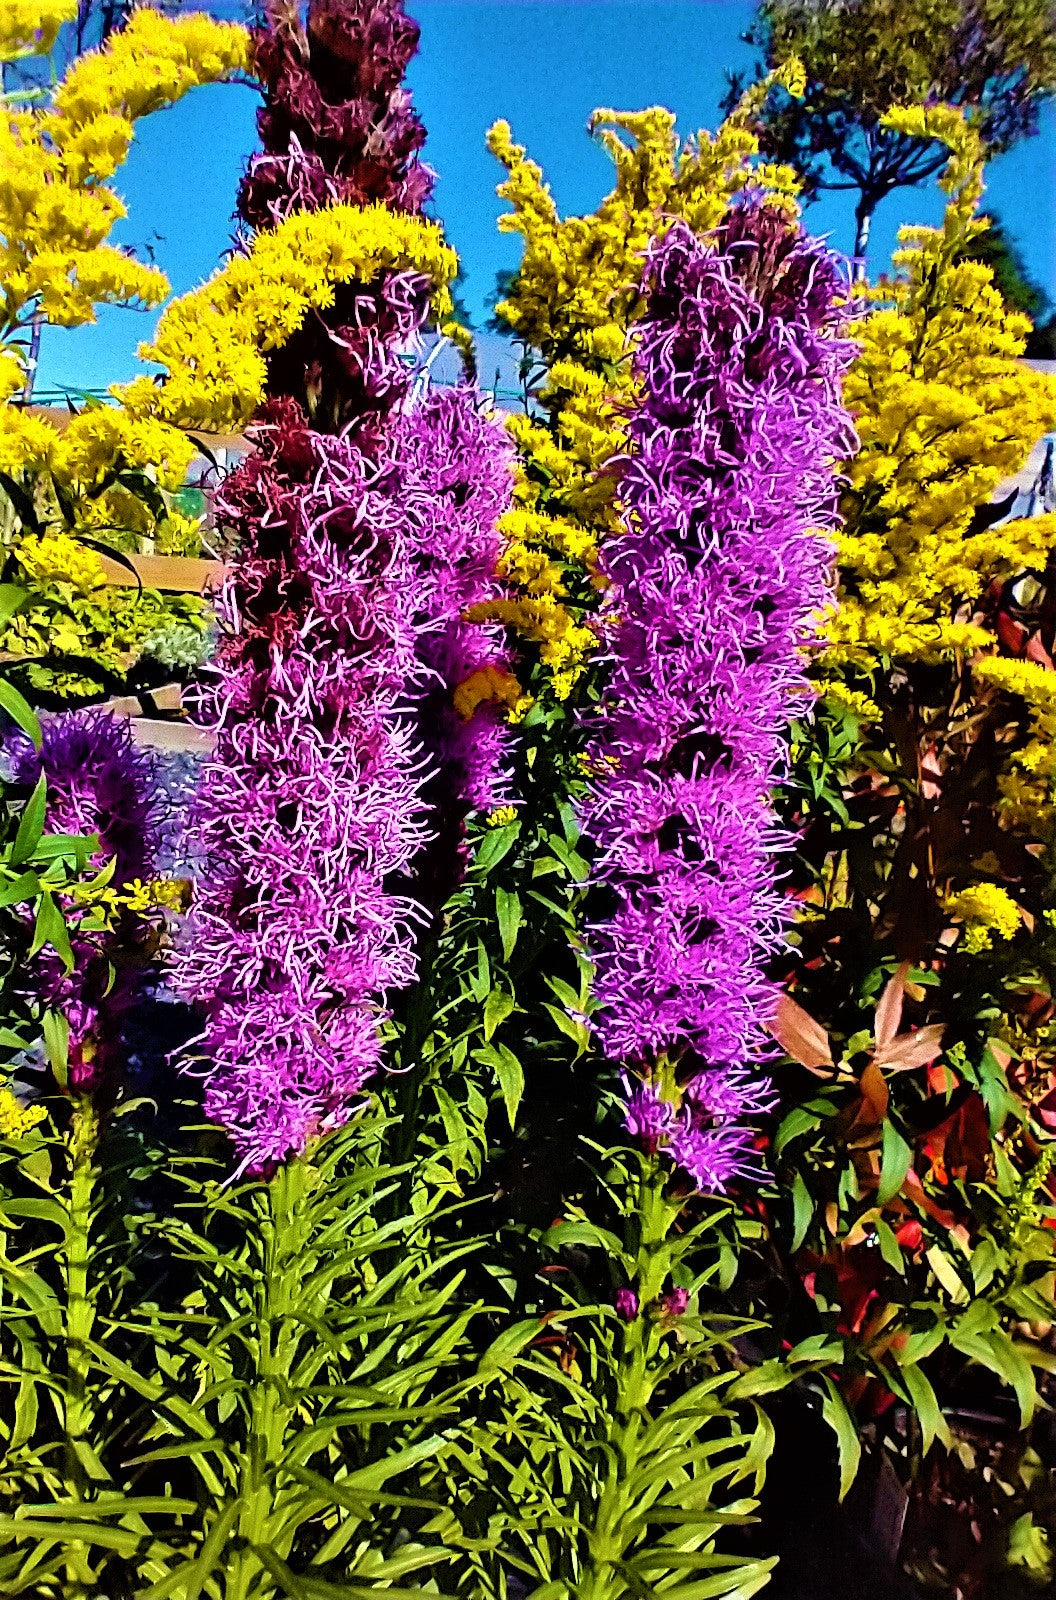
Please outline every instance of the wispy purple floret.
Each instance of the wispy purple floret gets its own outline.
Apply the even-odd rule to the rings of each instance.
[[[627,1128],[653,1148],[660,1147],[705,1190],[721,1190],[752,1171],[752,1136],[742,1122],[766,1109],[767,1026],[777,997],[764,969],[782,942],[790,911],[776,879],[774,856],[784,845],[769,795],[785,771],[786,725],[811,704],[804,660],[829,593],[832,549],[823,531],[836,525],[835,461],[845,458],[855,442],[838,387],[854,348],[841,334],[842,275],[839,260],[757,196],[749,196],[707,244],[679,222],[649,252],[645,280],[648,302],[635,358],[643,398],[632,422],[620,490],[624,524],[604,547],[609,676],[587,749],[597,778],[583,809],[583,826],[594,847],[594,880],[608,891],[613,910],[590,928],[599,1041],[611,1059],[638,1066],[646,1079],[627,1104]]]
[[[112,889],[153,877],[159,832],[157,791],[150,758],[134,745],[128,723],[99,708],[42,718],[42,747],[39,753],[25,736],[14,736],[8,746],[14,779],[34,785],[43,772],[47,785],[47,832],[99,836],[99,845],[92,862],[97,871],[113,860]],[[76,915],[69,919],[74,968],[68,973],[54,951],[45,946],[28,968],[23,980],[39,1004],[61,1010],[70,1025],[69,1072],[72,1087],[107,1100],[116,1094],[123,1055],[122,1032],[127,1015],[141,993],[146,973],[145,963],[131,959],[146,930],[143,919],[127,911],[116,917],[109,934],[78,935]],[[118,949],[123,959],[112,961]]]
[[[290,403],[271,405],[257,430],[257,450],[225,486],[226,512],[240,536],[240,554],[219,605],[224,633],[205,713],[218,738],[195,804],[199,849],[206,863],[189,934],[176,965],[181,988],[205,1011],[206,1111],[227,1129],[245,1165],[260,1170],[302,1149],[311,1135],[342,1122],[382,1058],[378,1027],[387,1014],[387,995],[415,981],[419,935],[433,913],[425,864],[436,826],[434,792],[441,783],[459,818],[502,784],[460,728],[458,749],[449,751],[441,718],[426,725],[421,708],[439,691],[450,700],[446,670],[489,650],[487,635],[460,622],[462,609],[490,591],[497,517],[509,502],[509,450],[498,424],[483,417],[470,390],[437,394],[390,423],[370,456],[352,439],[312,433]],[[497,763],[502,739],[483,720],[482,744]]]

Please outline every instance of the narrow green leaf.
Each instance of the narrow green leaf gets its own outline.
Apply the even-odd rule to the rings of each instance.
[[[70,1029],[68,1020],[62,1013],[50,1009],[43,1015],[42,1030],[48,1062],[59,1086],[65,1088],[68,1083],[68,1056]]]
[[[840,1483],[840,1501],[845,1498],[855,1479],[861,1459],[861,1445],[855,1423],[836,1385],[831,1378],[823,1375],[822,1380],[826,1392],[822,1402],[822,1413],[825,1420],[836,1434]]]
[[[30,738],[38,751],[42,748],[42,734],[39,721],[35,713],[18,690],[6,679],[0,678],[0,705]]]
[[[513,996],[499,990],[491,990],[485,1002],[483,1016],[484,1039],[490,1041],[498,1028],[516,1007]]]
[[[905,1276],[905,1264],[900,1247],[893,1231],[888,1223],[881,1218],[877,1218],[874,1224],[881,1255],[885,1263],[901,1276]]]
[[[883,1205],[893,1198],[901,1189],[912,1161],[912,1149],[888,1118],[883,1123],[881,1169],[876,1199],[878,1204]]]
[[[41,774],[22,813],[9,859],[11,866],[18,866],[30,860],[43,833],[47,806],[47,787],[45,775]]]
[[[522,917],[522,909],[519,895],[514,891],[509,891],[496,887],[495,896],[496,911],[504,958],[508,962],[515,948]]]
[[[49,892],[43,892],[40,898],[35,923],[34,934],[29,954],[34,955],[47,944],[51,944],[62,960],[67,972],[73,972],[74,959],[65,922],[60,909]]]
[[[0,908],[32,900],[41,892],[40,880],[35,872],[25,872],[6,883],[0,889]]]
[[[793,1228],[792,1251],[798,1251],[805,1238],[814,1214],[814,1202],[806,1183],[801,1173],[797,1171],[794,1178],[792,1189],[793,1217]]]
[[[29,598],[29,592],[21,586],[4,583],[0,583],[0,627],[4,626]]]
[[[524,1087],[524,1070],[519,1060],[507,1046],[492,1042],[481,1047],[473,1053],[474,1057],[493,1069],[506,1109],[511,1129],[515,1126],[516,1117]]]
[[[939,1406],[935,1391],[920,1366],[914,1363],[908,1363],[900,1368],[900,1376],[921,1428],[923,1449],[926,1454],[937,1437],[947,1447],[951,1442],[949,1428]]]

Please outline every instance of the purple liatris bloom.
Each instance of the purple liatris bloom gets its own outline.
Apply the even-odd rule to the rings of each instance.
[[[115,892],[153,877],[158,839],[158,800],[150,758],[134,746],[128,723],[98,708],[42,719],[42,749],[38,752],[24,735],[12,736],[8,748],[15,780],[32,786],[43,773],[47,786],[46,828],[49,832],[99,836],[99,846],[93,858],[94,871],[114,862],[109,887]],[[118,907],[104,932],[81,932],[75,908],[68,919],[74,965],[70,972],[48,946],[36,956],[24,978],[38,1004],[61,1011],[70,1026],[69,1071],[71,1087],[105,1101],[116,1095],[124,1052],[122,1034],[126,1017],[140,995],[149,969],[142,950],[149,926],[143,917]]]
[[[352,439],[312,433],[292,403],[272,403],[256,430],[257,450],[225,485],[225,512],[240,536],[239,555],[219,605],[223,635],[205,711],[218,740],[195,802],[196,830],[205,864],[190,928],[176,965],[178,984],[205,1012],[206,1111],[227,1129],[244,1163],[259,1170],[303,1149],[309,1137],[344,1120],[383,1056],[378,1027],[388,1015],[386,996],[415,982],[418,937],[435,912],[425,861],[435,830],[435,793],[443,789],[449,819],[501,796],[501,734],[482,712],[479,751],[460,727],[456,743],[442,716],[422,716],[431,696],[450,699],[450,677],[494,648],[484,630],[461,623],[462,610],[489,592],[498,518],[509,502],[509,450],[498,424],[481,416],[473,394],[460,390],[430,397],[413,411],[394,417],[368,457]]]
[[[618,1315],[626,1322],[633,1322],[639,1314],[639,1301],[637,1293],[630,1288],[624,1287],[617,1290],[615,1297],[615,1307]]]
[[[676,1288],[661,1297],[659,1301],[659,1309],[664,1316],[673,1318],[683,1316],[688,1308],[690,1297],[689,1292],[683,1288]]]
[[[753,1169],[747,1119],[766,1109],[767,1024],[777,997],[764,969],[781,944],[790,909],[776,880],[774,855],[784,845],[769,794],[784,773],[786,725],[810,705],[804,658],[829,591],[832,550],[823,533],[837,521],[833,463],[848,456],[854,441],[838,385],[854,349],[841,335],[839,261],[779,211],[749,195],[708,244],[677,223],[649,252],[645,283],[648,301],[635,358],[642,395],[619,488],[625,523],[603,548],[608,678],[598,711],[588,711],[589,757],[597,778],[582,809],[582,824],[594,850],[594,882],[607,892],[609,911],[587,930],[596,970],[597,1036],[609,1059],[640,1068],[643,1083],[628,1099],[627,1127],[650,1148],[663,1150],[704,1190],[721,1190]]]
[[[257,118],[263,149],[251,159],[239,193],[239,212],[253,228],[272,226],[295,211],[314,210],[335,202],[363,205],[379,202],[392,209],[417,212],[429,195],[434,175],[418,159],[426,135],[401,79],[418,46],[419,31],[398,0],[309,0],[306,18],[287,0],[269,0],[262,24],[253,33],[253,66],[266,98]]]

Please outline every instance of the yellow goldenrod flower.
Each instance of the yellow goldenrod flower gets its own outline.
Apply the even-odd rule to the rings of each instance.
[[[46,1112],[41,1105],[26,1106],[19,1101],[7,1085],[0,1087],[0,1138],[7,1142],[18,1142],[35,1127],[45,1120]]]
[[[368,284],[389,271],[415,271],[430,280],[437,320],[444,321],[452,307],[449,285],[457,270],[457,256],[446,244],[438,224],[376,206],[362,208],[340,204],[315,212],[293,214],[272,231],[258,234],[247,254],[236,256],[204,285],[173,302],[163,314],[153,339],[140,347],[140,356],[167,369],[161,382],[144,376],[112,389],[131,416],[223,431],[240,428],[248,421],[263,399],[267,370],[266,352],[281,347],[312,311],[332,305],[334,286],[355,282]]]
[[[21,57],[47,54],[52,50],[62,25],[75,19],[77,14],[77,0],[3,0],[0,4],[0,61],[12,61]]]
[[[965,928],[964,947],[967,953],[976,954],[992,948],[994,937],[1007,942],[1016,936],[1022,922],[1022,911],[1005,889],[994,883],[981,883],[946,896],[942,902],[945,910],[951,917],[963,923]]]

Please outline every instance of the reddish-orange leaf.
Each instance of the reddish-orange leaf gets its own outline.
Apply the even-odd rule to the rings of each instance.
[[[781,994],[775,1015],[769,1025],[769,1031],[790,1057],[815,1074],[825,1077],[835,1069],[829,1038],[826,1030],[787,994]]]
[[[910,962],[903,962],[884,988],[876,1009],[874,1028],[874,1038],[878,1049],[895,1038],[901,1019],[906,981],[910,968]]]

